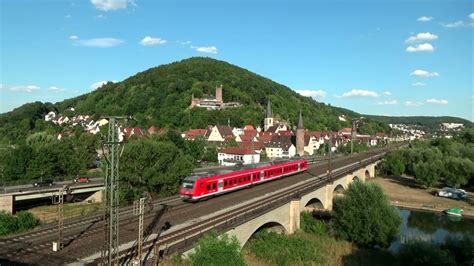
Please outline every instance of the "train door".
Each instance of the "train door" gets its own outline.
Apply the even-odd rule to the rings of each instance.
[[[224,191],[223,190],[224,186],[224,182],[221,178],[221,180],[218,180],[218,192]]]
[[[298,163],[298,171],[301,171],[301,163]]]
[[[264,180],[264,175],[265,177],[264,172],[265,171],[261,171],[260,174],[260,179],[261,181]]]

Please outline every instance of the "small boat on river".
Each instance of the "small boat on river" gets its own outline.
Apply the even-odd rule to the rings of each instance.
[[[462,214],[463,210],[459,208],[453,207],[455,208],[449,208],[443,211],[448,215],[455,216],[460,216],[458,217],[462,216]]]

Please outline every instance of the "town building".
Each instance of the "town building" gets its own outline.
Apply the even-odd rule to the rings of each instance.
[[[260,154],[251,149],[242,147],[229,147],[223,149],[219,151],[218,156],[218,161],[220,165],[229,166],[240,164],[246,165],[251,164],[260,163]]]
[[[305,132],[303,124],[303,122],[302,113],[300,109],[298,124],[296,131],[296,150],[297,154],[301,157],[304,156],[305,152],[304,148],[305,146],[305,142],[304,138]]]

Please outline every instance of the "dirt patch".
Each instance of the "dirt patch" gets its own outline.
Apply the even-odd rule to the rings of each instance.
[[[368,180],[369,182],[376,183],[380,185],[389,198],[391,203],[396,206],[403,207],[435,211],[442,211],[451,207],[459,207],[463,209],[466,216],[474,216],[474,207],[473,203],[474,193],[468,191],[468,195],[467,199],[461,200],[457,200],[434,196],[434,192],[438,189],[430,188],[432,189],[426,189],[419,186],[414,179],[410,177],[403,176],[401,177],[380,177]]]

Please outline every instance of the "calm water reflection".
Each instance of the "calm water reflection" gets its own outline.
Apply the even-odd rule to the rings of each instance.
[[[399,250],[401,242],[402,243],[413,240],[420,240],[441,243],[445,241],[446,237],[450,236],[455,237],[461,237],[465,235],[474,237],[474,219],[462,217],[450,217],[444,214],[440,213],[413,211],[405,209],[399,209],[399,211],[403,220],[400,232],[400,237],[392,243],[389,249],[395,252]]]

